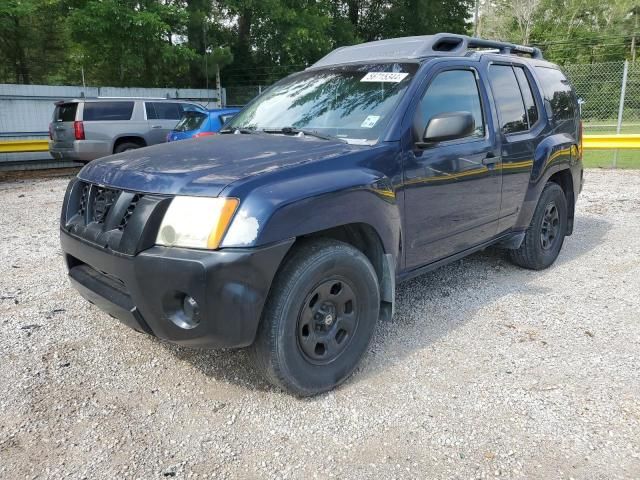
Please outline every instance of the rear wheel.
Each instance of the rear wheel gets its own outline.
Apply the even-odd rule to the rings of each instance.
[[[526,232],[525,238],[519,249],[510,251],[511,260],[519,266],[530,269],[539,270],[549,267],[556,259],[562,247],[567,229],[567,201],[563,190],[558,184],[550,182],[544,187],[530,225]]]
[[[274,281],[263,315],[256,340],[252,348],[255,363],[269,382],[302,397],[330,390],[345,380],[353,371],[368,347],[379,313],[379,291],[376,273],[364,254],[350,245],[334,240],[324,239],[300,245],[288,258]]]
[[[118,144],[114,149],[114,153],[121,153],[130,150],[141,148],[141,145],[137,143],[131,142],[125,142]]]

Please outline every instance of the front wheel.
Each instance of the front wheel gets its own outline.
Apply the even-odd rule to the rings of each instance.
[[[349,244],[329,239],[323,239],[298,245],[286,260],[275,280],[265,307],[256,340],[252,348],[255,363],[269,382],[297,395],[308,396],[327,391],[342,383],[353,371],[369,345],[379,313],[380,298],[377,278],[374,268],[364,254]]]
[[[526,232],[525,239],[518,249],[510,251],[511,260],[516,264],[522,267],[535,270],[545,269],[555,262],[562,247],[567,229],[567,202],[564,192],[560,186],[554,182],[550,182],[544,187],[530,225]]]

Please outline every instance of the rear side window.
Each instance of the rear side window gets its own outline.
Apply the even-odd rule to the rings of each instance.
[[[577,101],[575,95],[569,82],[562,72],[558,69],[546,67],[538,67],[536,71],[544,92],[545,99],[551,111],[551,113],[556,120],[566,120],[575,118],[577,105]]]
[[[179,120],[181,116],[180,104],[171,102],[146,102],[145,106],[147,115],[147,119],[174,120]]]
[[[75,121],[76,114],[78,103],[65,103],[63,104],[56,105],[54,113],[54,120],[61,122],[70,122]]]
[[[175,128],[176,131],[180,131],[182,132],[195,130],[201,127],[208,116],[202,112],[193,111],[185,112],[181,119],[178,123]]]
[[[520,88],[524,102],[525,107],[528,120],[529,128],[530,128],[538,121],[538,112],[532,92],[531,85],[523,67],[514,67],[514,71],[516,75]]]
[[[224,114],[219,116],[221,124],[225,124],[228,121],[232,119],[235,115],[236,114]]]
[[[444,113],[459,111],[468,112],[474,117],[475,127],[472,137],[484,137],[484,125],[482,109],[475,73],[470,70],[449,70],[438,74],[428,87],[419,105],[417,123],[420,128],[424,128],[434,116]]]
[[[83,117],[83,121],[115,121],[130,120],[131,118],[134,106],[134,102],[123,101],[121,102],[85,102],[84,106]]]
[[[503,133],[508,134],[526,131],[529,127],[523,99],[518,82],[512,67],[507,65],[491,65],[489,69],[489,78],[496,103],[500,120],[500,126]]]

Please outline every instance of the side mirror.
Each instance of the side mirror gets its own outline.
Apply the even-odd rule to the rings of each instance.
[[[423,142],[419,142],[419,146],[426,146],[434,143],[461,138],[471,135],[474,131],[475,127],[475,122],[471,113],[459,111],[461,112],[448,112],[437,115],[431,118],[425,129],[423,136]]]

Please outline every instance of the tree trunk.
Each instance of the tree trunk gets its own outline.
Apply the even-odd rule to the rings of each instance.
[[[354,27],[358,27],[359,17],[359,6],[360,0],[348,0],[348,17],[350,22]]]

